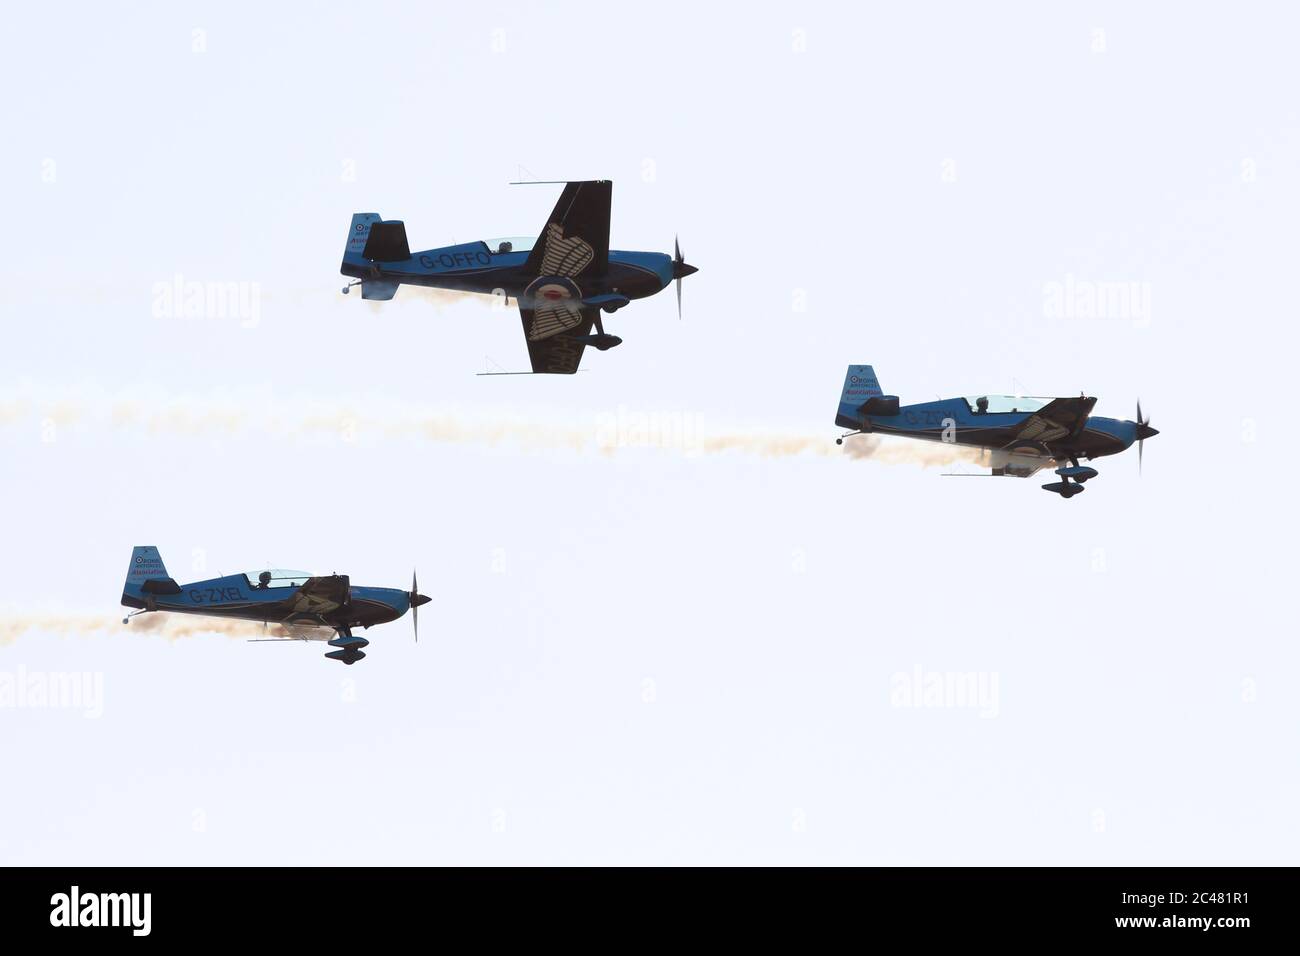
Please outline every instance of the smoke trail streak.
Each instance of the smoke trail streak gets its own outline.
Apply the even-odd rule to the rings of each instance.
[[[196,636],[221,635],[236,639],[289,638],[304,640],[327,640],[335,634],[329,629],[272,624],[264,628],[261,623],[160,612],[144,614],[132,619],[130,624],[123,624],[120,617],[90,614],[25,613],[17,612],[0,614],[0,647],[12,644],[24,635],[35,633],[66,636],[138,633],[174,640]]]
[[[932,441],[911,440],[874,435],[865,435],[846,439],[843,448],[850,458],[865,459],[890,464],[911,464],[932,467],[968,464],[989,467],[993,462],[993,454],[984,449]]]
[[[394,302],[400,302],[404,297],[407,303],[418,300],[420,304],[431,305],[438,311],[468,302],[477,302],[478,304],[504,311],[507,304],[506,296],[403,284],[392,301],[366,300],[371,312],[379,315],[385,308],[392,309]]]
[[[12,284],[0,288],[0,304],[13,307],[56,304],[64,306],[100,309],[114,307],[138,310],[147,315],[154,299],[148,286],[135,283],[102,283],[91,285],[77,283],[56,287],[43,287],[35,290]],[[283,286],[274,275],[250,276],[244,280],[258,285],[258,300],[262,306],[317,309],[327,305],[342,308],[356,308],[360,287],[354,287],[348,296],[341,295],[339,283],[304,286]],[[505,308],[504,296],[498,295],[421,286],[403,283],[394,298],[387,302],[364,300],[367,306],[392,308],[407,302],[431,305],[438,311],[465,303],[476,302],[491,308]],[[215,277],[179,276],[180,281],[210,281]],[[158,276],[159,283],[171,283],[173,275]],[[340,274],[337,282],[350,281]],[[514,311],[513,297],[508,308]]]
[[[368,441],[415,440],[458,445],[515,445],[527,450],[591,451],[608,456],[636,449],[653,449],[692,457],[739,453],[774,459],[806,455],[934,467],[961,463],[989,466],[990,455],[975,448],[870,435],[850,437],[836,447],[833,431],[782,431],[742,426],[705,428],[701,415],[680,411],[639,413],[620,407],[617,412],[579,413],[578,417],[532,406],[525,417],[508,408],[467,408],[458,405],[428,406],[374,397],[351,401],[303,396],[279,397],[268,388],[197,395],[81,389],[60,394],[36,395],[11,389],[0,392],[0,431],[24,428],[82,428],[114,436],[126,432],[194,438],[265,434],[280,441],[362,443]]]
[[[735,451],[766,457],[782,458],[808,454],[829,457],[847,457],[851,459],[870,460],[887,464],[907,464],[931,467],[963,463],[987,465],[987,453],[977,448],[933,442],[912,441],[875,435],[854,436],[846,439],[843,446],[837,446],[828,438],[792,434],[741,434],[701,438],[700,447],[705,453],[714,454]]]

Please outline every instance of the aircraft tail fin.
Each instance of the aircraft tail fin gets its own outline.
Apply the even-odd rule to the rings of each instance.
[[[352,216],[341,269],[342,274],[361,279],[362,298],[368,300],[391,300],[399,287],[399,281],[383,278],[379,266],[386,263],[403,262],[411,257],[403,221],[383,221],[378,213],[356,213]]]
[[[139,598],[144,595],[178,593],[180,589],[174,580],[169,576],[158,550],[155,546],[137,546],[133,549],[123,590],[123,603],[132,606],[139,606]],[[127,601],[133,597],[136,601]]]
[[[849,365],[837,410],[836,424],[842,427],[856,429],[862,427],[861,408],[869,399],[882,396],[883,392],[873,368],[868,365]]]
[[[351,219],[343,261],[345,266],[349,264],[358,265],[365,264],[366,260],[364,253],[369,240],[372,227],[382,219],[378,213],[354,213]]]

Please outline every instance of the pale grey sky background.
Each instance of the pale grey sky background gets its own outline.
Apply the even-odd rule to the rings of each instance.
[[[0,49],[5,88],[5,347],[0,352],[0,491],[5,507],[0,679],[87,671],[102,679],[102,716],[0,700],[0,862],[11,864],[458,863],[1273,864],[1296,862],[1297,722],[1292,413],[1300,156],[1294,14],[1285,4],[743,4],[170,5],[9,11]],[[675,233],[693,265],[680,323],[669,290],[610,319],[624,343],[571,378],[475,378],[485,364],[526,367],[517,312],[403,292],[382,307],[339,295],[338,264],[352,211],[405,219],[413,247],[539,231],[557,188],[507,186],[518,177],[613,179],[613,246],[670,251]],[[1138,397],[1157,428],[1140,481],[1135,452],[1101,461],[1086,494],[1066,503],[1028,481],[959,481],[918,465],[827,454],[844,366],[861,362],[906,402],[988,391],[1099,395],[1098,414],[1129,418]],[[156,543],[178,580],[271,565],[348,572],[356,583],[405,587],[415,566],[428,594],[417,647],[407,619],[370,631],[370,657],[350,670],[320,657],[320,648],[85,626],[114,619],[131,546]],[[256,288],[256,315],[158,315],[156,286],[178,278]],[[1137,284],[1151,305],[1141,316],[1052,315],[1049,290],[1065,282]],[[910,686],[972,674],[986,693],[974,706],[907,706]],[[799,455],[701,452],[694,435],[812,439]],[[570,447],[620,421],[676,428],[676,447],[643,447],[634,429]],[[471,423],[463,440],[447,440],[447,422]]]

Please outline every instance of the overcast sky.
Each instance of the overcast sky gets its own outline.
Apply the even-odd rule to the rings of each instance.
[[[69,11],[26,4],[9,11],[0,49],[5,96],[4,348],[0,350],[0,495],[7,504],[0,633],[0,862],[9,864],[404,863],[1278,864],[1295,862],[1297,787],[1292,446],[1300,153],[1293,14],[1267,5],[1097,4],[660,4],[171,4]],[[670,252],[675,234],[692,265],[679,322],[671,290],[611,317],[621,348],[587,355],[576,377],[475,377],[483,369],[528,367],[517,311],[405,289],[378,306],[340,293],[339,261],[353,211],[404,219],[413,248],[539,231],[560,187],[507,185],[518,179],[613,179],[613,247]],[[1101,461],[1086,494],[1065,502],[1029,480],[961,481],[893,454],[853,458],[834,449],[834,410],[847,364],[867,362],[904,402],[987,392],[1098,396],[1097,414],[1131,419],[1138,398],[1157,429],[1139,479],[1136,451]],[[406,588],[416,567],[427,603],[416,646],[409,618],[369,631],[369,657],[351,669],[323,659],[320,646],[111,627],[134,544],[155,544],[178,581],[267,566],[350,573],[353,583]],[[94,706],[42,707],[12,689],[84,673]],[[190,315],[169,289],[238,289],[235,304]]]

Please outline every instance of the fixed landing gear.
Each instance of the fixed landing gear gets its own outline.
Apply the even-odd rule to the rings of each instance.
[[[123,626],[129,624],[131,618],[143,614],[157,611],[157,607],[155,599],[151,594],[145,598],[145,607],[130,613],[122,619]]]
[[[362,637],[353,636],[349,627],[339,627],[335,638],[331,639],[327,644],[338,649],[325,654],[327,658],[339,661],[350,666],[366,656],[362,649],[368,645],[368,640]]]
[[[1084,491],[1084,487],[1080,484],[1071,482],[1067,479],[1059,482],[1049,483],[1042,485],[1043,489],[1059,494],[1063,498],[1068,499]]]
[[[1071,457],[1069,466],[1062,466],[1055,469],[1055,473],[1061,477],[1062,481],[1045,484],[1041,488],[1061,495],[1064,499],[1068,499],[1084,491],[1083,483],[1098,475],[1097,469],[1086,466],[1081,466],[1077,458]]]
[[[597,334],[582,337],[581,341],[601,351],[605,351],[622,343],[622,338],[605,332],[599,311],[596,311],[594,320]],[[606,307],[606,311],[614,311]]]
[[[365,658],[366,654],[363,651],[347,649],[330,652],[324,656],[330,659],[336,660],[350,666]]]

